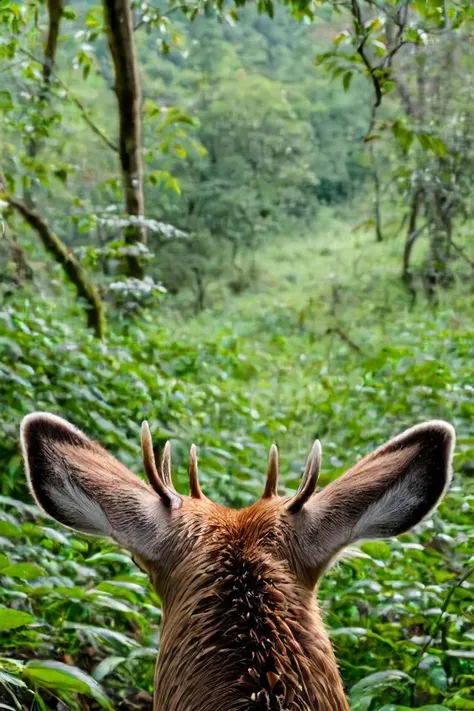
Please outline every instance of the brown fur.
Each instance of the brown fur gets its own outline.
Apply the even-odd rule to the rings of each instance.
[[[156,686],[154,709],[158,711],[310,711],[348,711],[334,656],[312,590],[301,581],[289,562],[295,557],[291,549],[291,523],[283,505],[284,500],[263,500],[244,510],[236,511],[223,508],[209,502],[188,501],[175,515],[179,522],[169,549],[181,551],[181,559],[167,578],[152,563],[147,565],[158,591],[163,596],[163,624],[155,682]]]
[[[416,426],[376,450],[321,492],[316,491],[321,452],[319,442],[313,446],[299,489],[291,499],[278,497],[278,451],[272,446],[264,498],[247,509],[237,511],[218,506],[204,497],[199,487],[196,449],[192,448],[190,462],[190,498],[175,492],[170,475],[170,447],[166,446],[160,473],[157,468],[147,425],[141,432],[148,486],[78,430],[57,417],[38,412],[24,419],[22,427],[22,444],[30,487],[39,505],[59,521],[84,532],[109,536],[131,549],[140,565],[146,570],[163,602],[163,622],[155,682],[154,711],[349,711],[333,652],[313,592],[322,573],[343,547],[360,539],[398,535],[417,523],[437,505],[449,485],[454,432],[449,424],[436,421]]]

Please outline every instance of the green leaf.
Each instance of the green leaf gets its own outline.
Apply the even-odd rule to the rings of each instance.
[[[19,538],[23,535],[19,528],[8,521],[0,520],[0,536],[3,536],[13,538]]]
[[[392,80],[388,80],[383,82],[382,87],[383,94],[385,95],[389,93],[395,88],[396,84],[396,82]]]
[[[79,623],[70,623],[68,622],[64,624],[65,628],[73,629],[84,632],[86,634],[90,637],[96,639],[100,639],[102,638],[116,642],[130,648],[133,647],[138,646],[138,642],[130,637],[116,630],[103,628],[96,626]]]
[[[111,656],[102,660],[93,671],[93,676],[96,681],[100,681],[106,676],[115,670],[122,662],[126,661],[126,657],[116,656]]]
[[[390,559],[392,552],[389,544],[385,541],[368,541],[370,542],[363,543],[360,547],[361,550],[372,558],[378,560],[386,560]]]
[[[451,657],[453,657],[463,659],[474,659],[474,650],[447,650],[446,654]]]
[[[46,575],[45,571],[40,567],[36,565],[27,563],[15,563],[4,568],[0,573],[5,576],[20,578],[24,580],[33,580],[42,577]]]
[[[30,624],[35,621],[35,617],[27,613],[17,610],[10,609],[0,605],[0,630],[9,630]]]
[[[424,42],[423,35],[418,28],[412,27],[414,28],[409,28],[405,31],[404,35],[404,39],[410,43],[419,44],[423,44]],[[425,2],[425,0],[422,1]]]
[[[392,130],[393,134],[397,139],[401,145],[405,153],[407,153],[414,139],[414,132],[406,128],[403,124],[398,121],[395,121],[392,126]]]
[[[42,660],[28,662],[24,669],[23,674],[34,683],[40,686],[60,691],[75,692],[81,693],[92,697],[98,701],[102,707],[111,708],[110,703],[101,687],[96,680],[80,669],[74,666],[70,666],[56,661]]]
[[[0,685],[9,686],[14,686],[23,688],[27,688],[25,682],[18,677],[4,671],[0,670]],[[0,710],[2,707],[0,704]]]
[[[443,666],[439,665],[435,665],[430,668],[428,675],[433,685],[437,688],[443,691],[446,691],[448,687],[448,677],[446,672]]]
[[[424,132],[420,132],[422,133],[417,133],[417,139],[421,147],[425,150],[431,150],[432,146],[431,140],[431,136]]]
[[[174,152],[181,158],[186,158],[188,154],[186,150],[182,145],[178,144],[174,144],[173,147]]]
[[[376,17],[370,21],[366,27],[366,28],[369,32],[377,30],[381,28],[382,27],[382,23],[379,17]]]
[[[72,21],[76,20],[76,14],[71,8],[65,7],[62,12],[63,12],[63,18],[67,20]]]
[[[385,670],[387,671],[376,672],[362,679],[353,686],[350,691],[351,697],[355,697],[396,684],[400,682],[406,682],[411,681],[411,677],[404,672],[397,670]]]
[[[379,709],[379,711],[449,711],[448,707],[440,705],[429,705],[416,708],[396,705],[386,705]]]
[[[349,38],[350,38],[350,33],[346,30],[345,30],[341,32],[334,38],[333,43],[336,47],[340,47],[338,46],[345,40]]]
[[[440,138],[432,135],[431,140],[431,148],[435,154],[441,157],[445,157],[447,153],[447,148],[445,142]]]
[[[353,71],[349,70],[344,73],[344,74],[342,78],[343,87],[345,91],[348,91],[350,87],[351,82],[353,75]]]
[[[170,107],[165,115],[165,118],[158,125],[156,130],[160,132],[164,131],[169,126],[181,123],[187,124],[194,127],[196,124],[194,120],[183,112],[175,107]]]

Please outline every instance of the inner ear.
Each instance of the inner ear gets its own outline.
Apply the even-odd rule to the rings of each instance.
[[[145,556],[152,555],[159,549],[161,540],[166,536],[170,520],[170,513],[162,503],[158,495],[143,481],[130,472],[127,468],[100,446],[75,427],[61,418],[45,413],[34,413],[23,420],[21,430],[22,446],[30,487],[37,502],[44,511],[64,525],[89,534],[113,537],[117,542]]]
[[[301,516],[295,520],[302,546],[302,554],[312,567],[323,568],[346,545],[365,539],[393,537],[407,531],[418,523],[436,507],[448,488],[451,476],[451,466],[455,435],[452,425],[441,421],[432,421],[415,426],[389,441],[364,458],[349,471],[312,498],[301,510]]]

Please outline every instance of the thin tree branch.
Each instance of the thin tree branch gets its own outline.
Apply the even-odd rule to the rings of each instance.
[[[177,11],[185,11],[191,9],[188,5],[178,5],[170,8],[166,11],[162,12],[158,7],[156,7],[150,3],[146,3],[146,9],[143,11],[142,16],[138,22],[134,27],[135,32],[142,26],[147,23],[144,22],[143,18],[147,13],[149,8],[156,13],[159,19],[168,17]]]
[[[43,60],[40,64],[42,68],[42,80],[38,97],[40,102],[49,102],[51,85],[51,77],[56,58],[56,53],[60,26],[64,4],[64,0],[47,0],[47,10],[48,22]],[[38,136],[33,134],[30,139],[27,145],[27,150],[28,156],[32,159],[36,158],[40,148]],[[24,195],[25,201],[31,208],[34,204],[32,185],[24,188]]]
[[[107,136],[93,121],[87,111],[87,110],[78,98],[72,94],[63,80],[56,76],[55,78],[65,91],[72,102],[80,111],[84,121],[101,140],[112,150],[117,153],[119,153],[119,147],[110,139]]]
[[[60,78],[56,72],[52,71],[50,73],[52,78],[61,86],[66,93],[69,99],[79,110],[84,120],[98,137],[112,150],[117,153],[119,152],[118,146],[109,139],[106,135],[93,121],[89,115],[86,108],[74,94],[70,90],[64,81]],[[24,48],[20,48],[20,52],[39,64],[42,64],[33,54]]]
[[[45,248],[62,267],[64,272],[69,280],[75,287],[79,297],[84,299],[88,327],[93,330],[97,338],[102,339],[105,335],[106,325],[104,305],[97,288],[89,278],[84,268],[74,255],[37,212],[23,201],[9,194],[6,190],[2,181],[0,180],[1,195],[13,210],[19,213],[30,226],[39,236]]]
[[[339,327],[330,327],[325,332],[327,335],[332,334],[336,334],[353,350],[359,354],[364,355],[364,352],[360,346],[350,339],[350,337]]]
[[[374,73],[377,68],[372,66],[365,52],[365,45],[368,39],[369,35],[364,29],[363,20],[361,10],[357,0],[351,0],[354,29],[357,36],[359,36],[363,33],[362,39],[356,49],[362,60],[369,74],[374,88],[375,98],[374,104],[375,110],[381,104],[382,98],[382,92],[380,83]]]
[[[464,248],[458,245],[451,239],[450,242],[451,245],[460,256],[474,269],[474,260],[471,259],[465,252]]]

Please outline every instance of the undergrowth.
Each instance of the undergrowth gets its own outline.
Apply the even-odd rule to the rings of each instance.
[[[397,245],[372,245],[367,239],[351,236],[322,253],[319,242],[310,239],[275,245],[260,264],[260,281],[253,290],[190,321],[178,316],[171,300],[162,313],[148,312],[135,324],[117,321],[106,344],[95,341],[78,326],[73,313],[60,303],[24,292],[5,300],[0,315],[0,468],[0,709],[151,709],[154,659],[159,642],[160,601],[128,555],[109,542],[76,535],[41,516],[26,490],[18,446],[18,427],[22,416],[36,409],[61,414],[101,442],[133,470],[140,474],[139,425],[148,418],[156,442],[172,441],[174,478],[181,493],[186,493],[185,465],[191,441],[199,445],[203,488],[213,500],[237,506],[247,505],[262,493],[268,446],[276,440],[282,454],[282,493],[295,490],[312,437],[321,437],[324,455],[321,482],[325,484],[377,445],[414,423],[432,418],[448,419],[458,430],[454,478],[449,494],[435,516],[398,540],[366,543],[340,561],[322,582],[320,597],[354,711],[474,709],[474,431],[474,333],[471,293],[464,282],[430,306],[421,297],[413,309],[394,272]]]

